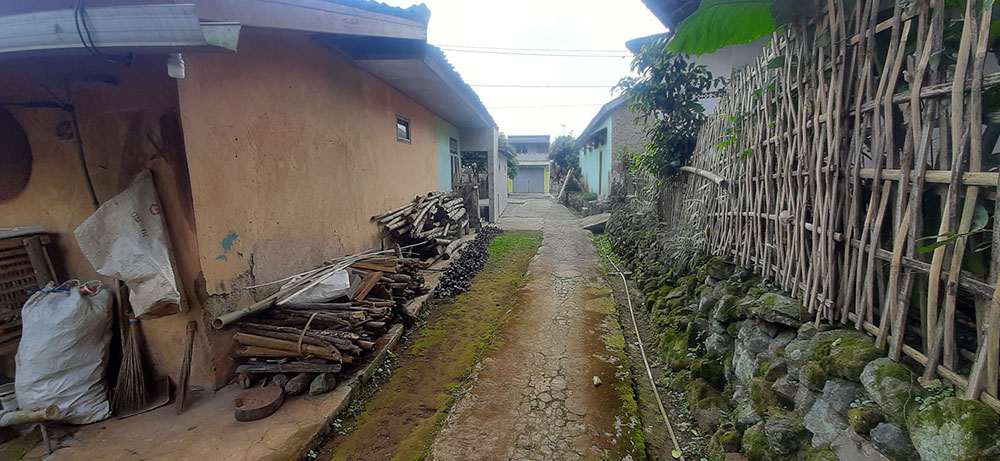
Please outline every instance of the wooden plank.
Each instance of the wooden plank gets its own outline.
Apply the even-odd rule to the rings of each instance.
[[[383,274],[382,272],[377,271],[375,272],[371,272],[365,275],[360,283],[358,288],[355,292],[354,297],[355,300],[364,300],[365,298],[370,292],[379,282]]]

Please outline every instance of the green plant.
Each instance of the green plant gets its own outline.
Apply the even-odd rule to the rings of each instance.
[[[662,178],[676,172],[694,150],[697,134],[705,119],[704,109],[699,102],[701,95],[722,86],[723,79],[714,79],[705,66],[689,62],[684,56],[668,51],[666,38],[661,38],[644,45],[636,54],[632,63],[632,70],[637,76],[623,78],[617,86],[631,102],[629,110],[636,114],[635,123],[645,125],[648,142],[643,153],[636,155],[633,159],[633,168]]]
[[[776,27],[816,15],[819,9],[817,0],[703,0],[696,11],[679,24],[667,50],[674,52],[699,55],[712,52],[730,45],[750,43],[775,31]]]
[[[919,409],[922,410],[943,399],[955,396],[954,388],[941,386],[939,381],[934,384],[935,385],[927,386],[924,388],[930,393],[925,396],[914,396],[913,400],[919,404]]]
[[[598,197],[597,193],[591,192],[586,192],[582,194],[581,198],[585,201],[592,201],[597,199]]]

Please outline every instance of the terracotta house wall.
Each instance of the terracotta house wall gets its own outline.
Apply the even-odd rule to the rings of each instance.
[[[415,195],[439,188],[435,115],[380,80],[356,67],[350,60],[303,33],[243,29],[237,54],[196,54],[185,56],[187,77],[178,83],[182,122],[189,165],[203,277],[198,294],[214,315],[248,305],[274,289],[249,290],[244,286],[275,280],[315,267],[327,259],[377,246],[380,238],[369,217],[407,202]],[[229,366],[230,331],[212,335],[220,384]],[[395,123],[397,113],[411,120],[411,143],[397,142]]]
[[[84,152],[97,197],[101,203],[124,189],[139,171],[152,168],[175,253],[182,286],[190,294],[200,271],[193,210],[178,109],[176,83],[165,74],[165,56],[139,56],[128,66],[111,64],[89,57],[6,60],[0,70],[0,101],[61,101],[75,106]],[[93,210],[69,113],[61,109],[6,106],[27,132],[33,156],[33,165],[27,188],[12,199],[0,202],[0,226],[41,225],[54,236],[55,243],[50,250],[61,279],[73,278],[87,280],[100,278],[80,251],[72,232]],[[183,314],[141,322],[151,365],[157,373],[174,376],[179,367],[185,323],[190,319],[201,320],[203,311],[196,299],[189,299],[189,311]],[[192,385],[213,385],[211,363],[206,355],[196,354],[192,369]],[[196,350],[206,350],[204,336],[196,341]],[[104,280],[106,288],[112,286],[112,280]]]

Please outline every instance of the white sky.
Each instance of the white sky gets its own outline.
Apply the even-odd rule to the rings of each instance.
[[[427,42],[438,46],[449,45],[504,48],[549,49],[619,50],[627,54],[624,43],[633,38],[665,32],[665,28],[639,0],[422,0],[431,11]],[[609,88],[487,88],[475,86],[486,84],[547,85],[612,85],[628,74],[631,58],[557,57],[471,53],[445,50],[448,59],[478,94],[503,132],[508,135],[545,134],[556,136],[570,133],[579,134],[602,105],[613,98]],[[420,2],[412,0],[381,0],[391,5],[405,7]],[[580,107],[506,108],[510,107],[588,105]]]

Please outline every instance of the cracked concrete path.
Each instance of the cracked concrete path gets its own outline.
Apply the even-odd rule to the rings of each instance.
[[[508,323],[502,328],[497,345],[481,362],[471,387],[453,408],[432,447],[433,458],[439,460],[562,459],[599,458],[628,459],[635,448],[631,437],[638,426],[634,413],[623,408],[621,390],[631,393],[628,369],[608,341],[621,336],[608,286],[602,277],[589,232],[580,228],[578,218],[546,195],[518,195],[511,198],[524,204],[511,204],[499,222],[505,230],[542,230],[542,246],[529,265],[529,280],[522,288]],[[602,385],[594,386],[593,376],[601,378]]]

